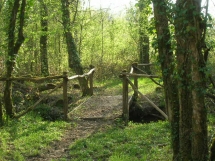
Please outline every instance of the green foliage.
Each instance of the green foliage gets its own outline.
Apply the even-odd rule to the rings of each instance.
[[[0,128],[0,144],[1,142],[0,151],[0,160],[4,161],[5,160],[25,160],[26,157],[39,155],[42,151],[43,149],[47,148],[52,141],[60,139],[63,133],[65,128],[67,127],[67,123],[61,121],[51,122],[44,121],[39,117],[38,117],[31,113],[23,117],[19,120],[15,120],[9,121],[8,125],[4,126],[5,127]]]
[[[86,139],[80,140],[70,146],[70,157],[74,160],[118,160],[162,160],[171,160],[170,140],[169,125],[167,122],[162,122],[146,124],[135,124],[130,122],[128,127],[124,129],[116,128],[111,128],[104,132],[100,132]]]

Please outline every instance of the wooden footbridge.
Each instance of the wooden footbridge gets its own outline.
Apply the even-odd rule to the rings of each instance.
[[[75,118],[90,119],[113,119],[122,116],[127,125],[129,118],[129,106],[131,102],[137,100],[138,94],[142,98],[148,101],[164,118],[168,119],[166,114],[154,104],[151,100],[141,93],[138,89],[138,77],[146,77],[151,79],[159,77],[154,75],[149,75],[143,72],[139,67],[146,64],[141,64],[133,63],[130,72],[124,71],[119,75],[122,80],[123,87],[122,91],[122,95],[114,96],[92,96],[83,103],[77,107],[69,113],[69,117],[73,119]],[[57,90],[58,88],[63,87],[64,116],[66,120],[68,117],[68,99],[67,92],[68,88],[67,81],[72,80],[82,77],[87,77],[90,85],[91,94],[93,94],[93,75],[95,70],[93,67],[88,73],[81,75],[77,75],[69,77],[68,78],[67,73],[64,72],[62,76],[53,76],[37,79],[39,78],[26,78],[22,77],[18,78],[1,78],[0,81],[13,81],[17,80],[37,82],[46,81],[52,79],[63,79],[63,82],[55,86],[52,90],[37,101],[36,103],[14,117],[19,118],[34,108],[43,100],[48,97],[48,95]],[[134,92],[132,96],[128,96],[128,85],[131,86]],[[134,82],[131,81],[130,78],[133,78]]]
[[[122,116],[122,97],[121,95],[111,96],[100,96],[96,95],[98,96],[93,96],[87,99],[86,101],[75,108],[67,115],[69,115],[69,119],[73,120],[74,119],[94,120],[102,119],[103,120],[110,119],[114,119]]]
[[[145,74],[138,66],[144,65],[146,64],[140,64],[134,63],[131,68],[130,72],[124,71],[119,75],[122,80],[123,87],[122,91],[122,95],[114,96],[93,96],[91,97],[82,104],[77,107],[69,114],[69,118],[78,118],[91,120],[100,119],[114,119],[122,116],[125,121],[126,126],[128,124],[129,116],[129,107],[133,101],[137,100],[138,95],[143,99],[149,102],[149,104],[153,107],[166,119],[168,119],[167,115],[157,106],[148,98],[139,91],[138,86],[138,78],[141,77],[146,77],[151,79],[156,78],[158,78],[158,76]],[[132,96],[129,96],[128,91],[128,86],[129,84],[132,88],[134,92]],[[134,82],[133,84],[130,78],[133,78]],[[144,73],[142,74],[137,74],[139,73]]]

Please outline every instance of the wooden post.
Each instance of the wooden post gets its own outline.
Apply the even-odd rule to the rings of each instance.
[[[90,84],[90,95],[93,95],[93,81],[94,71],[90,74],[89,78]],[[90,69],[93,69],[95,67],[92,65],[90,65]]]
[[[136,76],[134,76],[134,84],[138,91],[138,77]],[[138,63],[133,63],[132,65],[134,69],[134,73],[137,74],[137,70],[136,69],[138,67]],[[134,101],[136,101],[138,97],[138,92],[134,91]],[[135,67],[136,67],[136,68],[135,68]]]
[[[127,73],[125,69],[122,73],[123,85],[123,118],[125,122],[126,127],[128,125],[129,117],[129,111],[128,96],[128,83],[126,78],[127,78],[126,72]]]
[[[67,115],[68,111],[68,100],[67,91],[68,77],[67,72],[63,72],[63,94],[64,108],[64,119],[67,120],[68,119]]]

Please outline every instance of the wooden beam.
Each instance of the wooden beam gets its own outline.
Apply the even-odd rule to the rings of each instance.
[[[126,127],[128,125],[129,117],[129,104],[128,100],[129,102],[128,97],[128,83],[127,78],[126,71],[125,69],[122,73],[123,85],[123,118],[125,122]]]
[[[163,116],[164,116],[165,119],[168,120],[168,116],[157,106],[148,98],[140,92],[138,91],[134,85],[130,80],[131,79],[126,78],[128,83],[132,86],[133,90],[134,90],[139,93],[141,97],[149,102],[152,106],[153,107]]]

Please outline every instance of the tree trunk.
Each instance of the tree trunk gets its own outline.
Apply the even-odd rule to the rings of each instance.
[[[20,0],[14,0],[13,2],[11,1],[10,0],[9,4],[11,7],[11,14],[9,19],[8,34],[8,58],[6,64],[6,69],[7,69],[6,73],[6,77],[11,77],[15,65],[16,57],[21,46],[24,41],[23,31],[24,21],[25,8],[26,4],[26,0],[22,0],[20,12],[19,17],[19,19],[18,34],[16,39],[15,33],[16,24],[17,16],[20,6]],[[11,98],[12,86],[12,82],[10,81],[6,81],[6,83],[4,91],[4,101],[6,110],[6,114],[10,117],[13,117],[14,113],[13,114],[12,96]]]
[[[176,31],[177,51],[178,72],[179,76],[179,91],[180,113],[180,144],[181,160],[194,160],[203,161],[208,159],[207,127],[206,120],[207,122],[207,116],[204,99],[205,83],[205,76],[204,72],[205,64],[204,62],[201,43],[203,34],[202,27],[203,23],[200,16],[201,12],[201,1],[191,0],[190,1],[184,0],[178,0],[176,3],[176,12],[175,27]]]
[[[3,3],[6,1],[0,0],[0,13],[2,11],[3,5]]]
[[[40,38],[40,52],[41,68],[41,74],[44,76],[48,76],[49,74],[48,57],[47,45],[48,35],[47,36],[48,28],[48,10],[46,5],[43,0],[39,0],[40,4],[40,8],[41,12],[40,10],[41,18],[40,16],[41,30],[42,32]]]
[[[149,35],[148,37],[146,28],[148,21],[145,16],[147,16],[144,14],[144,10],[145,2],[143,0],[139,0],[139,8],[140,12],[139,23],[140,28],[139,26],[139,62],[141,63],[148,64],[150,63],[149,56]],[[148,66],[143,66],[143,67],[142,71],[143,70],[149,74],[150,74],[150,66],[146,65]],[[147,20],[147,24],[146,22]]]
[[[69,57],[68,59],[69,63],[69,67],[74,70],[74,71],[77,75],[81,75],[83,74],[83,70],[80,59],[75,42],[71,32],[71,27],[70,23],[71,23],[70,19],[69,4],[68,0],[61,0],[62,8],[62,17],[64,30],[64,34],[66,39],[67,48]],[[87,80],[84,78],[80,78],[78,79],[82,90],[82,94],[83,96],[88,95],[90,95],[90,89],[89,89]]]
[[[2,99],[0,95],[0,126],[3,125],[3,117],[2,104]]]
[[[167,11],[165,0],[153,0],[154,12],[156,31],[157,32],[158,46],[159,60],[161,64],[162,74],[164,84],[165,102],[166,109],[171,125],[172,142],[173,148],[173,160],[176,160],[179,154],[179,105],[178,98],[177,83],[174,77],[173,78],[173,73],[175,68],[174,63],[174,56],[172,50],[170,39],[171,39],[168,24]]]

